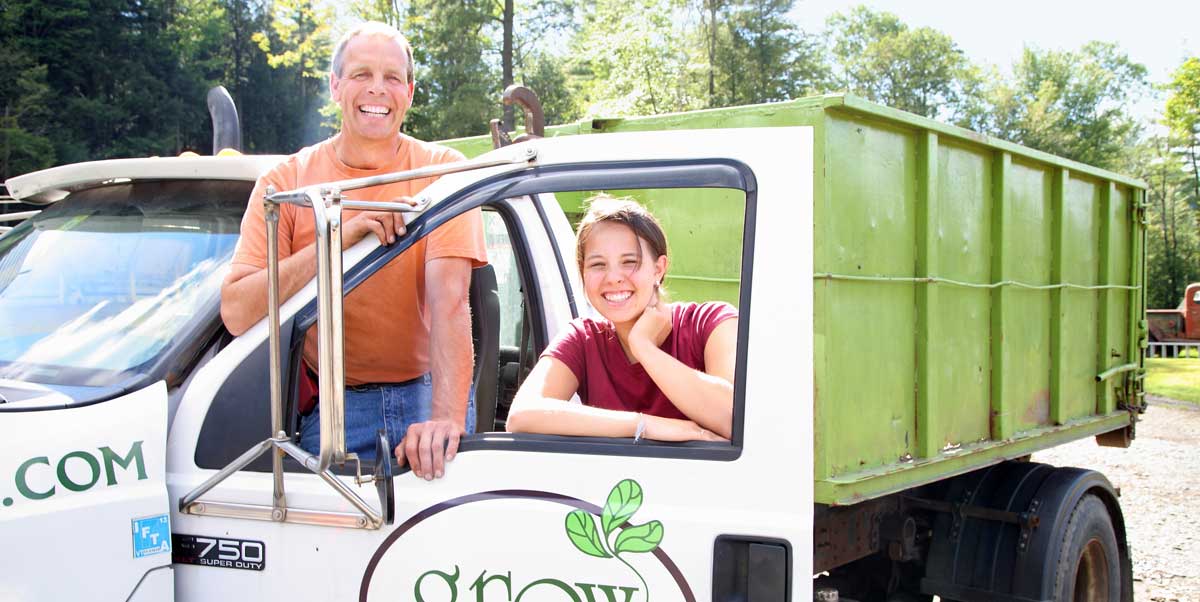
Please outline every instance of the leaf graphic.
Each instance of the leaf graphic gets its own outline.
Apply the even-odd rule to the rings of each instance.
[[[664,531],[661,521],[654,520],[642,525],[634,526],[624,530],[618,535],[614,547],[615,553],[630,552],[638,553],[649,552],[655,549],[663,539]]]
[[[576,548],[588,555],[601,558],[610,558],[611,556],[604,548],[601,542],[600,537],[591,514],[583,510],[574,510],[567,515],[565,523],[567,535]]]
[[[619,482],[610,493],[602,513],[602,525],[606,538],[619,526],[629,520],[642,504],[642,489],[638,483],[631,479],[626,479]]]

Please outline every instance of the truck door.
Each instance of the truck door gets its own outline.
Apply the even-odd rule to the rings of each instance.
[[[348,504],[314,474],[287,473],[288,507],[303,509],[305,524],[182,515],[177,530],[244,556],[248,542],[255,562],[178,565],[180,593],[264,598],[514,602],[751,599],[810,599],[812,502],[811,365],[811,133],[806,127],[584,136],[532,142],[538,157],[535,168],[444,177],[426,191],[436,202],[409,230],[424,233],[463,211],[484,207],[491,262],[497,277],[499,333],[496,378],[494,421],[466,439],[442,479],[424,482],[405,470],[393,478],[396,521],[375,531],[345,525]],[[513,391],[546,344],[573,317],[591,313],[579,284],[567,209],[597,190],[628,194],[643,200],[667,222],[672,244],[688,247],[685,234],[723,228],[736,234],[736,247],[711,250],[707,260],[690,264],[680,255],[666,287],[729,299],[740,308],[733,441],[672,444],[633,440],[507,434],[501,428]],[[205,497],[228,504],[261,504],[270,499],[270,473],[236,473]],[[369,275],[355,270],[369,263],[379,269],[411,239],[354,266],[348,258],[347,283]],[[775,354],[793,358],[796,371],[770,370],[753,358]],[[181,408],[174,433],[199,425],[203,418]],[[698,270],[724,256],[732,272],[705,276]],[[776,251],[755,246],[758,239],[789,240],[795,248]],[[185,478],[191,485],[212,473],[201,469]],[[220,434],[199,432],[200,440]],[[340,479],[354,489],[352,476]]]
[[[60,403],[35,409],[0,413],[0,531],[5,545],[0,546],[0,566],[4,567],[0,585],[0,600],[173,600],[170,536],[170,517],[165,479],[165,455],[168,400],[163,381],[112,400],[73,408]],[[12,401],[36,402],[33,397],[54,395],[33,385],[0,380],[0,387]],[[29,399],[15,399],[23,392]]]

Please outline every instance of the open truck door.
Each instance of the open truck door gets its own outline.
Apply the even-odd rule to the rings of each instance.
[[[268,358],[280,357],[278,390],[290,392],[297,364],[294,342],[336,306],[311,285],[280,306],[276,353],[269,353],[270,327],[260,323],[213,358],[184,399],[172,430],[172,501],[179,509],[174,530],[194,552],[176,570],[181,596],[286,598],[290,599],[573,601],[707,600],[750,595],[799,600],[811,598],[812,464],[779,466],[778,457],[805,457],[811,449],[811,342],[790,340],[791,333],[811,333],[811,221],[812,134],[808,127],[631,134],[539,140],[511,146],[480,158],[507,163],[444,176],[422,195],[430,207],[409,223],[408,235],[386,248],[369,239],[348,251],[337,279],[321,288],[348,292],[415,242],[458,214],[482,207],[498,304],[497,326],[476,357],[492,358],[476,369],[476,387],[492,371],[496,391],[478,391],[482,416],[495,415],[465,440],[443,478],[428,482],[400,470],[378,496],[369,486],[371,466],[336,471],[337,447],[305,456],[285,434],[272,444],[261,439],[272,433],[267,382]],[[686,197],[695,189],[722,189],[743,208],[743,220],[731,226],[744,236],[741,255],[731,258],[740,282],[733,297],[740,310],[733,441],[669,444],[631,440],[499,433],[510,396],[550,339],[573,317],[589,312],[574,263],[573,236],[556,196],[608,191]],[[785,346],[796,355],[794,373],[756,369],[751,350]],[[793,231],[797,254],[754,252],[755,235],[764,231]],[[279,393],[276,413],[293,433],[295,413]],[[322,429],[337,428],[336,407],[321,407]],[[242,562],[217,562],[220,545],[243,555]],[[231,430],[252,422],[257,432],[231,442]],[[784,273],[784,267],[795,279],[754,278],[755,273]],[[345,201],[309,196],[328,210]],[[330,357],[331,375],[339,378],[340,358]],[[248,543],[255,562],[243,562]]]

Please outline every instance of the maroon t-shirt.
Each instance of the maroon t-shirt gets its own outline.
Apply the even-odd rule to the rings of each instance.
[[[560,360],[572,371],[579,383],[578,393],[582,401],[590,406],[616,410],[639,412],[669,418],[686,418],[656,385],[640,363],[630,363],[622,349],[614,327],[610,321],[579,318],[572,321],[541,355]],[[725,302],[692,303],[672,304],[672,330],[659,348],[689,367],[705,371],[704,349],[710,335],[721,322],[737,316],[737,310]]]

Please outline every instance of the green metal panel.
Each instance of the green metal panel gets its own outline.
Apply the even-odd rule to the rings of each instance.
[[[875,282],[834,280],[827,291],[826,383],[820,400],[827,412],[819,438],[828,455],[832,475],[888,465],[913,455],[916,436],[915,379],[915,286],[912,282],[882,285]],[[815,271],[856,276],[912,276],[915,260],[916,212],[916,148],[912,134],[885,123],[831,115],[826,124],[826,177],[832,209],[827,216],[827,263],[814,266]]]
[[[1098,325],[1099,297],[1103,291],[1071,289],[1061,289],[1064,301],[1064,353],[1061,407],[1063,415],[1057,424],[1093,415],[1096,411],[1097,369],[1095,356],[1099,341]],[[1062,278],[1054,281],[1091,286],[1097,284],[1097,273],[1099,264],[1100,230],[1098,223],[1102,184],[1093,180],[1070,177],[1066,182],[1063,213],[1064,221],[1063,261]]]
[[[1014,433],[1050,423],[1050,385],[1051,363],[1050,335],[1051,291],[1041,289],[1011,288],[1007,293],[1001,330],[1005,369],[992,377],[1004,380],[1004,404]],[[1010,170],[1011,180],[1004,210],[1007,227],[1002,249],[1006,262],[1005,279],[1036,285],[1050,284],[1052,219],[1051,210],[1052,172],[1044,167],[1014,162]]]
[[[921,285],[925,289],[937,292],[939,304],[928,312],[939,325],[931,354],[935,378],[930,384],[935,388],[933,411],[937,417],[937,451],[987,439],[989,434],[990,341],[991,293],[985,289],[936,285]],[[951,143],[944,143],[939,146],[937,189],[940,202],[930,227],[936,234],[937,271],[929,274],[962,282],[989,283],[991,264],[992,163],[996,160],[991,153]],[[982,403],[964,403],[964,400],[986,400]]]
[[[1133,420],[1126,405],[1140,403],[1138,371],[1125,371],[1098,382],[1098,375],[1141,361],[1144,261],[1143,182],[841,94],[775,104],[627,119],[597,119],[548,129],[548,135],[736,127],[808,126],[813,128],[814,299],[813,366],[814,475],[817,502],[843,504],[902,490],[1069,441],[1124,427]],[[646,201],[666,223],[673,256],[671,288],[676,299],[735,299],[742,203],[725,191],[681,191],[678,195],[656,191]],[[449,142],[472,157],[490,146],[485,138]],[[579,214],[582,195],[558,196],[568,214]]]

